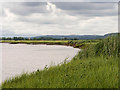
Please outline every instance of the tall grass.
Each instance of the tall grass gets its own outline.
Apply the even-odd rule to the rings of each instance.
[[[110,36],[100,41],[99,43],[95,44],[94,44],[90,47],[85,49],[84,51],[80,52],[79,51],[79,56],[80,58],[85,57],[83,58],[92,57],[98,56],[111,57],[120,57],[120,37],[119,39],[120,35],[119,33],[118,35],[114,36]]]
[[[96,58],[83,59],[79,60],[80,59],[73,60],[69,63],[68,64],[64,63],[63,65],[59,66],[60,65],[52,67],[51,67],[47,69],[42,70],[44,71],[39,71],[39,70],[30,74],[24,74],[16,77],[11,80],[7,80],[3,83],[2,87],[5,88],[41,88],[114,88],[118,87],[118,69],[117,58],[115,61],[114,58],[105,59],[101,57],[98,57]]]
[[[17,76],[11,79],[7,80],[2,83],[2,88],[43,88],[118,88],[118,62],[120,54],[119,50],[120,50],[119,44],[120,44],[118,40],[119,35],[117,36],[112,36],[105,39],[100,42],[96,45],[92,45],[84,50],[83,50],[76,55],[69,63],[64,62],[62,65],[52,66],[50,68],[46,68],[43,70],[42,71],[38,70],[35,72],[28,74],[26,73],[19,76]]]

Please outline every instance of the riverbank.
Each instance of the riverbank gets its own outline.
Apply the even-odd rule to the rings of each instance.
[[[120,55],[120,50],[119,39],[118,37],[120,36],[111,36],[111,37],[104,39],[98,43],[96,44],[91,45],[87,48],[83,50],[84,51],[78,53],[78,55],[73,58],[69,63],[64,62],[62,65],[55,66],[49,67],[51,68],[45,68],[43,71],[39,70],[30,74],[28,74],[26,73],[15,77],[10,80],[6,80],[2,85],[3,88],[118,88],[118,62]]]
[[[29,44],[36,45],[40,44],[53,45],[60,45],[71,46],[75,48],[79,48],[83,49],[88,47],[88,46],[93,44],[97,44],[100,40],[15,40],[17,41],[13,40],[2,40],[1,43],[17,44]]]

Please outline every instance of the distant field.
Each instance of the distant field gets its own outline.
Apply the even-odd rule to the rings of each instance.
[[[10,42],[8,43],[13,42],[25,42],[23,43],[27,42],[31,42],[29,43],[36,42],[67,42],[71,41],[76,42],[98,42],[100,40],[1,40],[0,42]]]
[[[100,40],[15,40],[17,41],[13,40],[3,40],[0,42],[4,43],[17,44],[21,43],[24,44],[41,44],[54,45],[61,45],[72,46],[76,48],[84,48],[88,46],[93,44],[97,44]]]
[[[16,42],[23,42],[25,43],[30,42],[28,43],[37,42],[68,42],[68,40],[15,40],[17,41],[13,40],[3,40],[0,42],[9,42],[7,43]]]

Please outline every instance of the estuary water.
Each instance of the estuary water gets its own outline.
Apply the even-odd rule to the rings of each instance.
[[[2,81],[6,80],[7,79],[13,77],[17,75],[19,75],[25,72],[32,72],[37,70],[38,69],[44,69],[45,66],[48,66],[60,64],[62,61],[63,63],[65,59],[69,60],[73,58],[78,52],[80,49],[75,48],[68,46],[52,45],[32,45],[28,44],[30,45],[24,44],[10,44],[2,43],[2,52],[1,50],[2,54]]]

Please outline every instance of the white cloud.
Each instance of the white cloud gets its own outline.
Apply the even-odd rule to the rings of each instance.
[[[24,35],[29,36],[40,35],[55,34],[59,35],[60,34],[67,34],[65,35],[72,34],[104,34],[110,32],[116,32],[118,31],[117,26],[117,16],[113,16],[97,17],[89,17],[81,15],[79,15],[73,16],[66,13],[65,11],[58,8],[53,4],[48,2],[45,9],[49,11],[46,13],[33,13],[29,15],[25,16],[23,15],[19,15],[12,12],[11,12],[9,8],[4,8],[5,15],[6,16],[2,17],[3,21],[3,35],[6,34],[7,36],[7,31],[12,33],[15,35]]]

